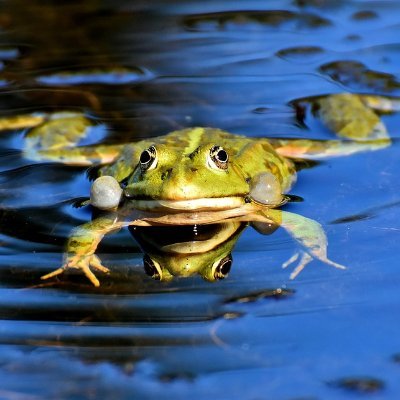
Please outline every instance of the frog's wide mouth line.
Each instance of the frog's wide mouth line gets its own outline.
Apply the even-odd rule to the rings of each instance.
[[[155,199],[143,200],[130,200],[130,203],[136,208],[140,210],[146,210],[169,209],[180,211],[185,210],[185,211],[204,210],[222,210],[233,209],[241,206],[245,203],[243,197],[236,196],[236,197],[207,198],[203,198],[187,200],[159,200]]]

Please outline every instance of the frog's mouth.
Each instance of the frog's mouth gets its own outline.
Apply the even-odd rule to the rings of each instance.
[[[243,197],[235,196],[230,197],[210,198],[203,198],[183,200],[155,199],[133,199],[128,197],[129,201],[135,209],[151,211],[159,210],[192,211],[217,210],[224,210],[237,208],[243,205],[245,201]]]

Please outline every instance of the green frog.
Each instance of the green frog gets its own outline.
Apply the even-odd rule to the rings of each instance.
[[[288,199],[287,195],[296,180],[296,159],[322,159],[326,157],[348,155],[360,151],[380,149],[389,145],[391,141],[377,112],[389,112],[399,109],[399,100],[378,96],[343,94],[333,94],[312,99],[312,107],[323,123],[341,138],[323,141],[306,139],[254,138],[232,134],[216,128],[195,127],[178,130],[163,136],[127,144],[79,146],[79,142],[89,135],[94,123],[84,115],[72,113],[39,114],[10,118],[0,122],[0,128],[6,129],[24,127],[31,127],[25,138],[25,157],[38,161],[49,161],[82,166],[100,165],[97,178],[92,185],[90,200],[92,206],[101,210],[98,217],[74,229],[68,241],[63,266],[41,278],[47,279],[72,269],[81,270],[96,287],[101,284],[92,270],[109,273],[94,252],[104,235],[126,226],[215,224],[232,219],[250,222],[256,227],[270,224],[283,226],[300,245],[300,250],[282,266],[298,262],[290,278],[294,277],[314,258],[334,267],[345,268],[327,258],[327,242],[323,229],[316,221],[285,211],[280,208]]]

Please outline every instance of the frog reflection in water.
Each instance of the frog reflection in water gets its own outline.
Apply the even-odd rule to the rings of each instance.
[[[46,279],[58,275],[68,269],[80,269],[96,287],[100,284],[92,270],[108,272],[94,252],[104,235],[126,226],[213,224],[233,218],[242,221],[280,225],[298,242],[300,250],[283,265],[298,263],[290,277],[294,278],[312,259],[318,259],[326,264],[339,268],[345,268],[327,258],[327,242],[324,232],[318,223],[305,217],[278,209],[286,200],[285,195],[291,188],[296,178],[295,159],[320,159],[382,148],[390,144],[386,130],[377,113],[399,109],[399,101],[378,96],[339,94],[312,99],[313,109],[325,125],[344,139],[320,140],[290,139],[261,139],[235,135],[213,128],[189,128],[173,132],[167,135],[130,144],[87,146],[76,146],[87,135],[93,123],[81,114],[60,113],[46,116],[30,116],[6,120],[6,128],[31,125],[33,129],[26,135],[25,157],[35,160],[60,162],[73,165],[100,165],[99,176],[92,185],[90,204],[103,211],[97,218],[74,229],[68,241],[63,266],[41,278]],[[162,276],[185,274],[172,268]]]
[[[145,272],[154,279],[167,281],[176,276],[186,277],[198,274],[208,281],[224,279],[230,271],[232,263],[232,249],[248,223],[233,220],[229,220],[218,224],[177,226],[153,226],[149,227],[130,226],[129,229],[144,253],[143,261]],[[265,233],[272,233],[278,226],[270,225]]]

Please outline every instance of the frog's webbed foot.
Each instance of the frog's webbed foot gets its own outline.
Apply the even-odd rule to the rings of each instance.
[[[109,269],[107,267],[103,266],[98,256],[93,254],[91,255],[76,255],[68,258],[63,265],[59,268],[41,277],[42,280],[48,279],[61,274],[65,271],[71,269],[75,269],[79,270],[84,273],[94,286],[98,287],[100,286],[100,282],[92,271],[91,268],[95,269],[104,273],[109,273]]]
[[[312,255],[303,250],[300,250],[297,252],[285,262],[282,264],[282,268],[286,268],[297,261],[298,261],[293,271],[290,275],[290,279],[295,279],[300,273],[314,258]],[[339,269],[346,269],[346,267],[340,264],[334,262],[325,257],[318,257],[318,259],[326,264]]]

